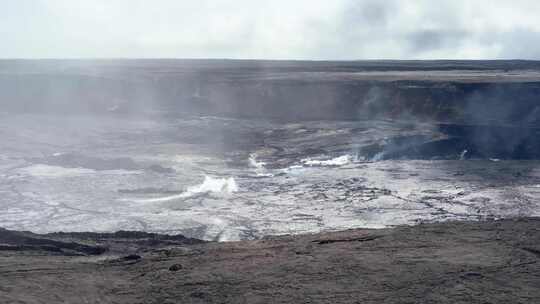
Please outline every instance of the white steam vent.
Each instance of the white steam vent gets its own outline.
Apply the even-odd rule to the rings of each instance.
[[[204,182],[199,185],[188,187],[187,191],[182,196],[187,197],[200,193],[204,193],[211,192],[216,193],[231,194],[239,190],[238,186],[234,178],[230,177],[225,179],[226,178],[214,178],[209,176],[205,176]]]
[[[345,155],[330,159],[326,160],[315,160],[310,158],[302,159],[301,162],[306,165],[309,166],[341,166],[349,164],[354,161],[352,156],[347,154],[348,155]]]
[[[195,196],[199,194],[209,193],[213,193],[225,195],[229,195],[239,190],[237,183],[233,177],[225,178],[214,178],[206,175],[204,180],[201,184],[189,187],[188,187],[186,191],[180,194],[176,195],[155,198],[147,199],[121,199],[124,201],[126,200],[141,203],[153,203],[164,202],[187,198]]]

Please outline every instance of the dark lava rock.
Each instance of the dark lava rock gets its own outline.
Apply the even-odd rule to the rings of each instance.
[[[191,297],[196,298],[203,299],[205,296],[206,295],[202,292],[192,292],[190,295]]]
[[[184,267],[180,264],[175,264],[169,267],[169,271],[173,271],[175,272],[180,270]]]
[[[128,255],[121,258],[121,259],[125,261],[129,261],[140,260],[142,257],[140,255],[134,254],[130,254],[132,255]]]
[[[64,232],[53,233],[45,235],[46,237],[61,238],[69,238],[89,240],[95,242],[103,243],[114,242],[121,240],[125,240],[129,243],[133,244],[157,246],[159,244],[174,244],[178,245],[185,244],[195,244],[204,243],[204,241],[197,239],[189,238],[179,234],[177,235],[173,235],[150,233],[139,231],[121,231],[123,230],[112,233],[75,232],[68,233]]]
[[[28,232],[24,232],[12,231],[0,228],[0,244],[3,244],[0,250],[33,250],[63,253],[67,255],[98,255],[107,251],[107,247],[96,245],[88,245],[70,241],[62,241],[49,238],[44,235],[39,235]]]

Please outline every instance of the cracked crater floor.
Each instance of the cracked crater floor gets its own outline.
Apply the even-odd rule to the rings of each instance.
[[[445,137],[434,125],[379,121],[346,122],[318,121],[291,124],[260,120],[227,119],[216,117],[189,117],[171,120],[144,118],[137,119],[78,117],[54,117],[42,115],[6,116],[0,120],[2,145],[0,149],[0,223],[3,228],[36,232],[137,230],[183,235],[209,240],[233,240],[258,238],[267,235],[329,231],[351,228],[380,228],[397,225],[454,220],[476,220],[520,216],[540,216],[540,162],[533,160],[521,160],[468,158],[455,151],[446,151],[443,158],[431,154],[421,159],[376,157],[384,152],[384,144],[395,148],[395,142],[415,144]]]

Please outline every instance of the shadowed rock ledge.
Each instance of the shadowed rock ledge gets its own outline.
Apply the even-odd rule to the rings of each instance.
[[[310,235],[272,237],[254,241],[222,243],[208,243],[182,237],[132,232],[121,232],[114,234],[75,233],[40,235],[0,230],[0,303],[296,303],[538,303],[540,296],[540,218],[527,218],[483,222],[453,222],[376,230],[360,229]]]
[[[311,120],[332,120],[374,118],[415,119],[465,123],[502,123],[536,125],[540,122],[540,110],[537,97],[540,91],[540,61],[361,61],[339,62],[223,60],[162,60],[0,60],[0,105],[3,111],[15,113],[56,113],[65,114],[84,113],[124,115],[138,115],[159,112],[174,117],[185,115],[211,115],[237,117],[275,118],[288,121]]]

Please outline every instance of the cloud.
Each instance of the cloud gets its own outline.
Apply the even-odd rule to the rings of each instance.
[[[441,0],[437,1],[423,0],[332,0],[197,0],[79,0],[21,0],[2,2],[0,12],[0,38],[3,42],[0,51],[0,57],[133,57],[222,58],[305,59],[422,59],[444,58],[453,59],[512,58],[540,59],[540,22],[536,12],[540,11],[540,1],[508,0]]]
[[[453,30],[448,30],[444,29],[442,30],[422,30],[414,32],[408,34],[406,39],[408,40],[409,46],[413,52],[423,52],[445,48],[459,48],[465,39],[468,37],[469,33],[465,31]]]

